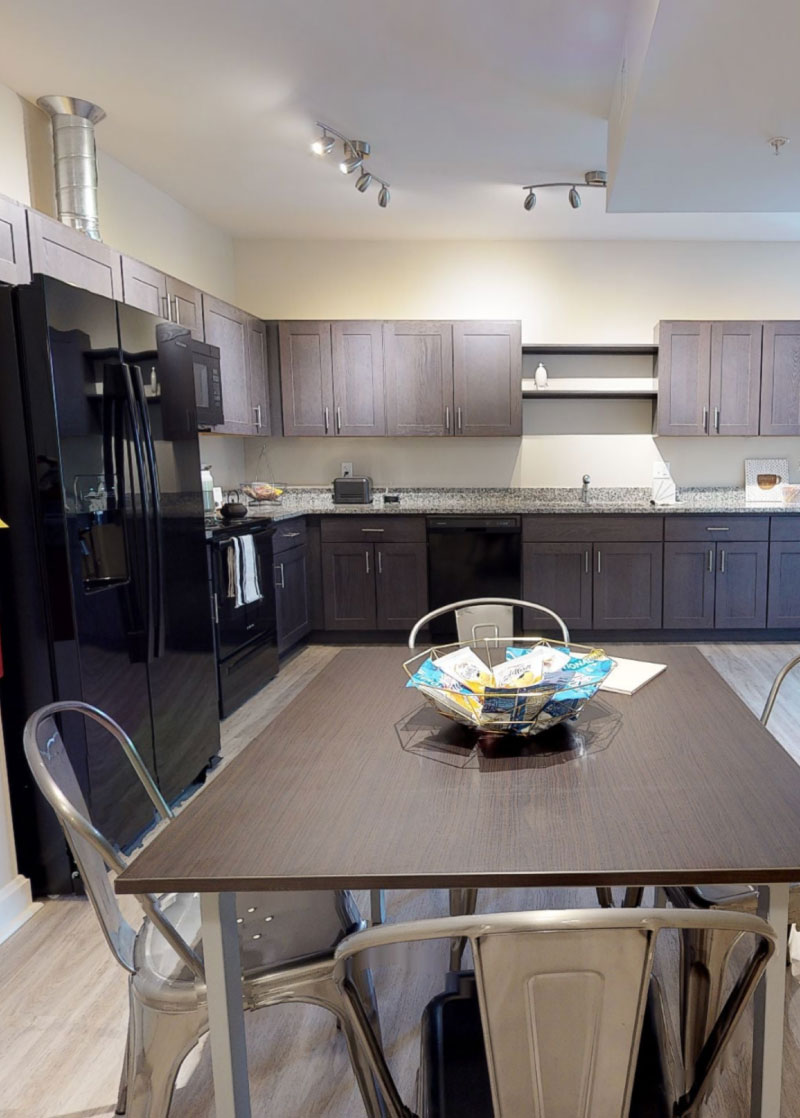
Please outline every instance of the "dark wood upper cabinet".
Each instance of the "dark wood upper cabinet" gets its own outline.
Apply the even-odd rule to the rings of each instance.
[[[322,540],[322,573],[325,628],[333,630],[367,630],[376,628],[376,601],[374,548],[372,543]]]
[[[453,371],[455,422],[455,434],[466,436],[517,436],[522,434],[522,371],[521,326],[519,322],[472,321],[453,323]]]
[[[454,429],[453,370],[453,328],[450,322],[420,321],[384,323],[384,351],[385,357],[387,434],[391,436],[438,436],[452,434]]]
[[[697,541],[666,542],[664,546],[663,625],[666,629],[710,629],[714,627],[716,545],[713,540]]]
[[[345,436],[381,436],[386,434],[384,387],[383,323],[371,321],[342,321],[333,323],[331,330],[334,420],[335,433]]]
[[[169,308],[167,298],[167,278],[164,273],[136,259],[123,255],[121,259],[123,283],[123,297],[125,303],[155,315],[170,319]]]
[[[283,432],[285,436],[322,436],[335,434],[330,322],[299,321],[279,323],[280,377],[282,398]]]
[[[15,284],[24,284],[29,282],[31,277],[30,256],[25,207],[0,195],[0,283]]]
[[[717,563],[715,613],[715,628],[765,628],[767,616],[768,543],[753,541],[717,542]]]
[[[379,630],[410,630],[418,619],[428,612],[427,577],[427,547],[425,543],[376,541],[374,545],[376,590],[376,625]]]
[[[268,381],[267,330],[264,322],[246,314],[247,360],[247,372],[250,400],[250,407],[254,425],[254,434],[271,434],[271,420]]]
[[[695,321],[661,321],[657,328],[658,354],[658,379],[657,434],[669,436],[705,436],[709,430],[711,339],[711,323]]]
[[[214,429],[220,432],[236,434],[258,434],[255,409],[251,399],[251,388],[249,372],[249,316],[237,308],[210,296],[203,296],[205,340],[219,348],[223,403],[225,422]]]
[[[662,603],[663,543],[638,541],[631,543],[610,543],[595,544],[594,551],[593,601],[593,626],[598,629],[656,629],[661,627]]]
[[[45,274],[103,296],[118,300],[123,299],[122,267],[120,254],[106,245],[58,221],[32,210],[27,210],[27,219],[32,273]]]
[[[762,377],[761,386],[761,415],[760,434],[765,435],[780,435],[795,436],[800,435],[800,321],[772,321],[763,323]]]
[[[565,622],[570,629],[590,629],[592,625],[592,565],[593,547],[591,542],[523,542],[522,596],[525,600],[544,605],[555,611]],[[524,631],[549,631],[557,627],[555,621],[545,614],[526,609],[523,616]]]
[[[166,276],[166,292],[170,312],[168,316],[174,323],[188,327],[192,336],[201,341],[206,340],[204,332],[202,293],[198,289],[171,276]]]
[[[761,386],[762,323],[750,321],[724,321],[711,324],[711,348],[710,389],[708,430],[710,435],[733,436],[758,435]]]

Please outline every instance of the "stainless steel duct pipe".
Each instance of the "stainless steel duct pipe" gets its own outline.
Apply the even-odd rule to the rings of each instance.
[[[61,222],[85,233],[93,239],[100,240],[97,199],[97,171],[94,126],[107,115],[100,107],[86,100],[64,96],[52,95],[38,98],[37,105],[50,114],[52,121],[56,197],[58,217]]]

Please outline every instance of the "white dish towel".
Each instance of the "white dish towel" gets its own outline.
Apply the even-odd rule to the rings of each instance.
[[[251,535],[231,538],[227,553],[228,575],[228,597],[234,599],[235,608],[258,601],[262,598],[254,541]]]

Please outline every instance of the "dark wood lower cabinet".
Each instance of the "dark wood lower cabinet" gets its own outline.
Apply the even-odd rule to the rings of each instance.
[[[322,566],[324,609],[324,622],[326,630],[366,630],[375,628],[377,620],[373,547],[372,543],[352,542],[322,542]]]
[[[290,648],[311,630],[311,623],[307,549],[304,544],[288,549],[274,557],[277,636],[278,653],[282,653]]]
[[[570,629],[590,629],[592,625],[592,571],[593,547],[591,543],[569,542],[524,542],[523,547],[523,560],[522,595],[525,600],[544,605],[559,614]],[[523,619],[524,631],[550,630],[558,627],[548,615],[526,609]]]
[[[593,605],[593,622],[596,629],[661,629],[663,548],[662,542],[631,542],[594,544]]]
[[[767,614],[767,626],[771,628],[800,627],[800,541],[773,541],[770,545],[769,576],[769,588]]]
[[[713,629],[715,621],[715,592],[716,544],[696,541],[692,542],[666,542],[664,548],[663,624],[664,629]]]
[[[715,628],[765,628],[767,619],[767,592],[768,542],[746,542],[728,541],[717,543],[715,618]]]
[[[376,583],[377,629],[395,629],[410,630],[416,621],[427,612],[427,546],[423,543],[386,542],[374,544]]]

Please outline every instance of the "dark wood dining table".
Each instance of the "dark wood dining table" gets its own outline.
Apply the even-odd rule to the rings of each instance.
[[[404,686],[407,649],[396,647],[342,650],[283,711],[132,863],[115,883],[119,893],[189,891],[201,893],[217,1118],[246,1118],[250,1114],[233,896],[236,891],[544,886],[682,885],[715,882],[759,885],[759,909],[778,934],[778,947],[756,996],[752,1106],[753,1118],[779,1118],[789,883],[800,879],[800,768],[696,649],[679,645],[618,646],[610,652],[667,664],[667,670],[631,697],[599,691],[575,723],[564,723],[528,740],[477,737],[431,710],[420,693]]]

